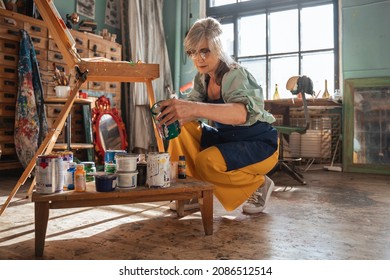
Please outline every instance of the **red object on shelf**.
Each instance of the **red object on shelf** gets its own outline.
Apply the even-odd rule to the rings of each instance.
[[[82,92],[80,89],[79,94],[79,98],[87,99],[88,97],[88,93],[86,92]]]

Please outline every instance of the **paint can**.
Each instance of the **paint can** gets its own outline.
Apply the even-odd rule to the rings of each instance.
[[[97,192],[109,192],[114,191],[116,187],[115,180],[117,177],[117,175],[115,174],[107,174],[104,172],[94,172],[96,173],[91,173],[91,175],[95,176],[95,187]]]
[[[124,154],[128,153],[124,150],[108,150],[106,151],[105,152],[105,163],[116,163],[115,158],[116,154]]]
[[[167,153],[151,152],[153,153],[148,153],[147,158],[147,178],[146,183],[149,188],[163,188],[170,187],[170,165],[169,154]]]
[[[136,171],[132,172],[118,172],[116,173],[117,177],[117,187],[122,188],[132,189],[137,187],[137,176],[138,172]]]
[[[68,162],[73,162],[73,152],[71,151],[66,150],[61,152],[60,153],[60,154],[63,159],[63,161]]]
[[[120,154],[120,153],[115,155],[116,165],[116,171],[119,172],[132,172],[136,171],[137,164],[138,154]]]
[[[70,164],[73,163],[73,152],[71,151],[66,150],[58,153],[62,158],[63,160],[64,178],[64,189],[67,189],[68,186],[67,181],[67,174],[69,167],[70,169]]]
[[[166,124],[160,125],[158,120],[157,119],[157,118],[162,112],[163,111],[160,105],[161,100],[152,106],[151,110],[154,122],[161,138],[165,140],[169,140],[174,138],[178,136],[179,135],[181,131],[179,121],[175,121],[174,123],[167,125],[169,126],[164,125]]]
[[[95,177],[89,173],[95,173],[97,170],[94,162],[82,162],[80,163],[84,164],[84,169],[86,172],[86,182],[93,182],[95,181]]]
[[[126,154],[128,153],[124,150],[109,150],[105,151],[105,156],[104,171],[108,174],[114,174],[116,171],[116,155],[119,154]]]
[[[114,163],[105,163],[104,170],[106,174],[115,174],[116,172],[116,164]]]
[[[57,192],[62,192],[64,185],[64,177],[63,160],[60,155],[42,155],[37,157],[36,164],[36,192],[42,194],[51,194]]]

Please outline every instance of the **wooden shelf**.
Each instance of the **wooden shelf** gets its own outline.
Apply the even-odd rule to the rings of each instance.
[[[45,103],[56,104],[60,104],[67,103],[65,102],[69,99],[65,98],[46,98],[45,101]],[[74,102],[76,104],[90,104],[94,102],[93,100],[84,98],[76,98]]]
[[[87,149],[93,149],[94,147],[94,145],[93,144],[79,143],[70,143],[70,146],[72,150]],[[55,150],[66,150],[68,144],[66,143],[56,143],[53,148]]]
[[[2,158],[0,166],[0,170],[6,170],[22,168],[22,167],[21,163],[17,160],[3,160]]]

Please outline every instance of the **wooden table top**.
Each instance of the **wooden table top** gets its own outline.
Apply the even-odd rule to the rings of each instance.
[[[32,195],[32,202],[55,201],[67,200],[68,201],[72,200],[99,199],[103,199],[133,197],[152,196],[161,195],[169,193],[171,194],[176,193],[188,193],[214,189],[214,185],[187,176],[187,179],[177,179],[176,182],[171,182],[171,186],[166,188],[150,188],[143,186],[138,186],[134,189],[124,188],[117,188],[113,191],[109,192],[97,192],[95,188],[95,182],[87,182],[87,189],[85,192],[65,191],[59,193],[47,194],[41,194],[34,191]]]

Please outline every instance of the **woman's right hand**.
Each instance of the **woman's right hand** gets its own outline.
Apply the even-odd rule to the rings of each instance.
[[[196,103],[191,101],[189,101],[182,99],[169,99],[160,102],[160,106],[162,107],[162,112],[157,118],[160,124],[168,125],[178,120],[181,126],[182,125],[187,122],[191,121],[195,119],[194,114]]]

